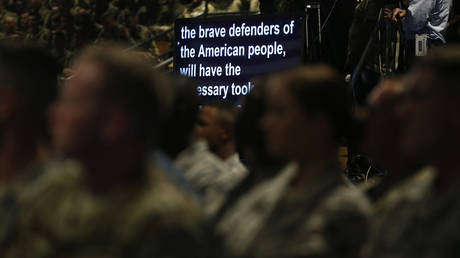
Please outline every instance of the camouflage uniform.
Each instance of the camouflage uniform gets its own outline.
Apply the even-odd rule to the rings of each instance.
[[[73,6],[74,8],[78,8],[78,9],[82,8],[86,10],[89,10],[91,7],[91,1],[89,0],[73,0]],[[75,10],[78,11],[80,10]]]
[[[221,159],[211,152],[210,152],[206,143],[202,141],[198,141],[182,152],[178,156],[174,163],[176,167],[184,172],[187,179],[191,181],[194,186],[204,195],[204,207],[206,215],[212,217],[219,209],[224,202],[228,193],[245,177],[247,171],[243,171],[240,173],[232,173],[230,166],[226,165]]]
[[[56,57],[56,60],[58,64],[62,69],[70,67],[71,65],[70,63],[73,57],[73,53],[70,51],[65,49],[61,51],[58,50],[54,48],[50,51],[52,55]]]
[[[27,33],[25,35],[24,39],[27,40],[34,42],[37,44],[38,44],[43,47],[45,47],[49,46],[51,35],[51,34],[50,30],[43,27],[41,28],[40,28],[38,32],[30,31]]]
[[[198,3],[193,3],[185,5],[182,13],[180,16],[180,18],[190,18],[197,17],[204,14],[205,10],[205,1],[202,1],[197,4]],[[212,12],[214,11],[213,6],[209,5],[208,6],[208,12]]]
[[[7,39],[12,38],[19,33],[16,27],[15,26],[17,23],[17,17],[14,13],[6,12],[5,12],[4,11],[2,20],[0,20],[0,39]],[[6,23],[10,24],[8,26],[14,27],[14,29],[12,28],[8,33],[5,28]],[[6,20],[8,19],[9,21]]]
[[[238,12],[243,11],[243,0],[220,0],[218,1],[209,1],[207,6],[209,14],[217,13]],[[191,18],[200,16],[205,14],[206,4],[205,6],[206,1],[200,1],[202,2],[188,4],[184,6],[183,11],[180,16],[182,18]]]
[[[109,29],[103,28],[102,27],[97,37],[95,42],[98,43],[106,41],[125,42],[128,40],[123,26],[119,24],[118,24],[113,27]]]
[[[209,5],[212,6],[212,12],[220,13],[231,12],[238,12],[243,11],[243,1],[241,0],[219,0],[217,1],[210,1]]]
[[[411,258],[409,257],[425,258],[456,257],[460,251],[460,234],[458,230],[460,223],[460,191],[456,191],[445,194],[437,192],[434,185],[437,171],[432,168],[426,167],[409,178],[396,186],[376,205],[374,212],[373,234],[366,249],[366,257]]]
[[[184,6],[176,1],[173,2],[165,0],[160,0],[154,9],[149,11],[148,6],[143,6],[138,10],[137,14],[139,18],[139,23],[148,27],[151,31],[154,36],[156,36],[166,31],[171,31],[168,33],[162,37],[155,40],[172,41],[174,37],[174,33],[172,30],[176,18],[180,18],[184,10]]]
[[[217,233],[223,237],[225,246],[235,255],[245,257],[357,257],[362,243],[366,237],[367,227],[367,216],[370,210],[369,203],[359,191],[347,182],[337,169],[323,175],[315,181],[313,185],[300,194],[289,194],[289,185],[298,173],[297,166],[292,163],[287,166],[275,177],[260,184],[245,196],[227,213],[216,227]]]
[[[196,205],[169,183],[161,171],[155,165],[149,164],[142,183],[124,184],[114,188],[108,193],[96,195],[88,188],[80,166],[76,162],[66,161],[64,162],[53,162],[47,165],[44,173],[27,187],[15,192],[8,197],[10,203],[16,203],[16,205],[9,205],[10,209],[1,213],[5,219],[5,214],[11,214],[9,220],[3,220],[11,223],[4,223],[0,229],[2,257],[87,257],[180,257],[205,257],[206,248],[200,225],[201,215]]]
[[[138,24],[135,31],[130,31],[128,28],[126,31],[126,37],[131,45],[135,45],[146,41],[151,38],[152,38],[152,34],[149,29],[145,26]],[[153,55],[157,56],[159,55],[159,51],[155,41],[149,41],[151,42],[146,43],[141,46],[149,50]]]
[[[5,9],[1,9],[3,10],[0,10],[0,21],[4,21],[2,20],[7,16],[9,16],[17,18],[17,17],[16,13],[11,12]],[[1,26],[0,30],[3,30],[3,26]]]

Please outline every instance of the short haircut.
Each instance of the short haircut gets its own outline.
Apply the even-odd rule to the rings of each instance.
[[[286,86],[291,93],[293,97],[297,99],[306,113],[319,113],[323,114],[329,119],[332,124],[335,139],[338,143],[342,140],[350,137],[354,120],[353,119],[351,109],[351,103],[346,85],[338,72],[326,65],[311,65],[287,71],[274,76],[273,79]]]
[[[188,146],[190,135],[193,131],[196,122],[199,109],[200,99],[196,92],[193,81],[189,78],[181,76],[173,79],[171,84],[163,90],[169,90],[172,96],[166,105],[165,104],[167,110],[164,112],[166,116],[162,124],[162,135],[159,141],[160,146],[169,156],[174,158],[177,154]]]
[[[134,135],[139,141],[152,141],[156,133],[159,117],[159,103],[157,95],[157,88],[163,82],[162,75],[155,72],[150,64],[135,54],[129,51],[124,51],[121,46],[107,45],[101,45],[97,46],[91,46],[83,51],[77,60],[88,60],[98,64],[103,68],[104,76],[101,91],[101,97],[110,101],[120,102],[133,118],[135,128]]]
[[[238,107],[234,104],[230,102],[220,101],[216,101],[205,104],[204,107],[212,107],[217,109],[218,111],[218,122],[224,127],[231,130],[232,136],[233,137],[234,128],[238,112],[239,112]]]
[[[251,147],[255,152],[256,158],[256,162],[265,162],[269,161],[266,153],[265,152],[266,147],[265,144],[264,134],[260,126],[261,120],[266,111],[267,102],[266,97],[268,87],[266,87],[267,77],[261,77],[255,80],[256,87],[253,88],[249,94],[244,97],[241,110],[238,115],[235,127],[235,133],[237,145],[237,148],[240,148],[240,152],[243,153],[241,147]]]

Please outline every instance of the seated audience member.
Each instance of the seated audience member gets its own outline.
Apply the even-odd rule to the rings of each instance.
[[[248,174],[233,190],[229,192],[228,197],[216,216],[216,224],[220,220],[222,216],[230,217],[234,217],[235,210],[239,210],[240,208],[233,209],[233,206],[240,202],[240,198],[244,199],[245,194],[258,184],[275,176],[285,164],[284,161],[274,158],[266,152],[264,136],[260,126],[261,121],[266,109],[266,97],[267,91],[266,82],[266,77],[256,82],[257,86],[251,90],[250,94],[246,96],[242,105],[242,109],[239,113],[236,121],[235,132],[237,147],[248,168]],[[243,224],[245,221],[239,220]]]
[[[5,15],[2,21],[3,30],[0,30],[0,39],[15,39],[20,38],[19,32],[17,30],[17,18],[11,15]]]
[[[159,146],[170,158],[175,159],[179,153],[188,147],[194,140],[195,136],[194,131],[199,111],[200,99],[195,90],[192,82],[189,78],[180,76],[182,77],[172,79],[171,85],[166,85],[161,90],[163,95],[168,97],[164,97],[165,105],[164,117],[163,125],[161,129],[162,133],[158,140]]]
[[[170,183],[159,168],[148,159],[158,117],[158,102],[153,88],[163,82],[156,79],[149,65],[137,59],[133,54],[110,47],[94,47],[85,51],[76,59],[72,77],[65,82],[60,95],[52,110],[52,140],[57,151],[69,160],[50,162],[44,175],[28,188],[17,194],[16,198],[19,202],[17,215],[9,226],[2,229],[1,257],[191,257],[204,257],[206,242],[201,242],[200,212],[192,201]]]
[[[368,111],[366,121],[366,129],[362,146],[363,152],[372,158],[376,166],[386,170],[388,176],[379,178],[375,177],[368,185],[364,186],[370,198],[374,201],[379,200],[392,187],[399,182],[411,175],[416,171],[416,164],[411,164],[409,160],[405,159],[399,146],[401,139],[401,119],[398,114],[398,105],[403,101],[405,92],[404,80],[398,79],[386,79],[373,90],[368,99]]]
[[[51,36],[50,30],[44,27],[41,22],[42,18],[40,17],[39,13],[29,13],[28,18],[28,30],[29,31],[25,32],[24,39],[30,41],[31,41],[43,47],[49,47],[50,40]]]
[[[268,108],[262,122],[266,137],[267,150],[271,155],[293,161],[272,179],[256,187],[247,198],[246,205],[250,206],[245,215],[239,218],[247,223],[241,223],[239,227],[235,227],[230,223],[221,230],[236,231],[224,243],[236,256],[249,257],[358,257],[362,241],[366,238],[368,202],[360,192],[352,186],[342,174],[337,163],[337,150],[341,138],[347,135],[347,129],[351,119],[351,113],[347,101],[346,87],[342,84],[341,76],[326,66],[310,66],[289,71],[269,77]]]
[[[49,139],[47,115],[48,108],[56,96],[57,90],[57,75],[58,71],[56,63],[50,54],[39,48],[24,45],[17,42],[4,42],[0,47],[0,182],[1,188],[8,185],[19,183],[27,176],[27,171],[34,167],[47,158],[51,148]]]
[[[184,172],[179,169],[173,164],[178,155],[190,145],[193,143],[194,133],[194,129],[199,109],[200,99],[195,90],[191,80],[183,76],[176,78],[167,78],[171,81],[160,88],[158,94],[162,96],[163,104],[161,127],[159,137],[157,137],[158,147],[154,154],[155,161],[176,184],[185,191],[195,196],[198,200],[202,200],[202,195],[198,190],[196,185],[186,178]]]
[[[175,164],[179,169],[183,170],[187,179],[191,181],[204,196],[204,200],[206,213],[210,217],[214,216],[224,202],[226,198],[227,193],[237,185],[247,174],[247,170],[241,162],[239,156],[236,152],[234,133],[234,125],[237,111],[236,107],[231,104],[221,103],[212,103],[204,106],[199,113],[195,129],[195,133],[199,140],[194,143],[181,153],[176,159]]]
[[[432,165],[438,173],[430,172],[433,168],[426,167],[412,177],[396,186],[381,200],[380,213],[374,222],[374,237],[370,239],[367,257],[455,257],[458,253],[460,235],[458,230],[460,219],[460,209],[459,205],[460,197],[458,186],[460,179],[458,171],[460,167],[459,157],[460,131],[460,118],[457,113],[460,108],[460,92],[458,87],[460,64],[460,46],[454,46],[435,50],[418,64],[414,68],[407,77],[408,83],[408,93],[401,107],[401,115],[402,127],[400,144],[404,155],[410,160],[423,165]]]
[[[213,103],[204,105],[199,114],[196,129],[196,133],[199,138],[203,139],[208,143],[210,150],[228,165],[231,170],[230,172],[238,176],[245,173],[246,169],[240,160],[239,155],[236,151],[235,130],[235,124],[237,113],[237,107],[232,104],[221,102],[223,103]]]

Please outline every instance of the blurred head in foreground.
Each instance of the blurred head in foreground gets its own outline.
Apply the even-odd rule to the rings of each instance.
[[[351,125],[351,113],[347,95],[347,90],[340,77],[333,69],[326,66],[308,66],[274,75],[269,79],[270,85],[268,96],[268,109],[263,120],[263,127],[266,134],[267,148],[272,155],[300,162],[307,162],[311,160],[337,158],[337,148],[343,137],[347,136]]]
[[[401,110],[401,118],[403,122],[401,146],[405,154],[416,161],[434,165],[449,170],[454,166],[458,168],[458,164],[460,137],[459,133],[460,129],[460,89],[458,83],[460,79],[460,46],[452,44],[452,46],[435,49],[428,56],[415,66],[407,77],[408,83],[408,91],[407,98]]]
[[[55,61],[49,53],[34,46],[22,44],[18,42],[3,42],[0,46],[0,154],[0,171],[13,177],[16,171],[24,169],[32,162],[41,160],[49,151],[49,146],[47,112],[50,105],[56,96],[57,88],[57,79],[58,69]]]
[[[151,147],[158,115],[158,103],[154,86],[161,80],[154,73],[149,65],[136,56],[117,47],[99,46],[94,46],[85,50],[75,61],[72,75],[65,83],[52,112],[52,128],[53,142],[56,149],[60,154],[79,159],[90,170],[106,171],[111,169],[99,169],[103,167],[110,167],[114,170],[123,173],[133,169]],[[110,177],[116,177],[113,173]]]
[[[406,88],[402,79],[393,78],[385,80],[376,87],[371,93],[368,99],[368,110],[365,125],[366,123],[363,144],[363,151],[369,154],[372,158],[379,166],[389,170],[390,173],[397,173],[402,171],[396,171],[404,160],[399,145],[401,141],[401,120],[398,114],[400,105],[404,102]]]

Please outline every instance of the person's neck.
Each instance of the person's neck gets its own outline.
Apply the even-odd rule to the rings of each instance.
[[[233,155],[235,154],[235,145],[233,141],[227,141],[221,145],[215,150],[215,154],[222,160],[225,161]]]
[[[298,164],[299,168],[299,172],[292,186],[293,191],[303,191],[307,187],[314,183],[318,177],[325,173],[333,167],[338,167],[337,154],[337,148],[330,147],[324,150],[317,150],[313,155],[311,154],[306,157],[296,160]]]
[[[138,183],[141,179],[144,168],[144,159],[145,152],[141,151],[140,146],[128,145],[124,145],[122,146],[106,148],[97,152],[93,152],[89,157],[82,160],[86,171],[87,182],[91,190],[96,194],[104,194],[109,192],[119,186],[134,183]]]
[[[49,152],[49,147],[41,141],[37,139],[38,137],[30,135],[26,136],[16,133],[20,130],[11,130],[8,132],[4,132],[0,142],[0,182],[6,184],[7,184],[19,177],[29,168],[38,161],[45,159],[45,158]]]

